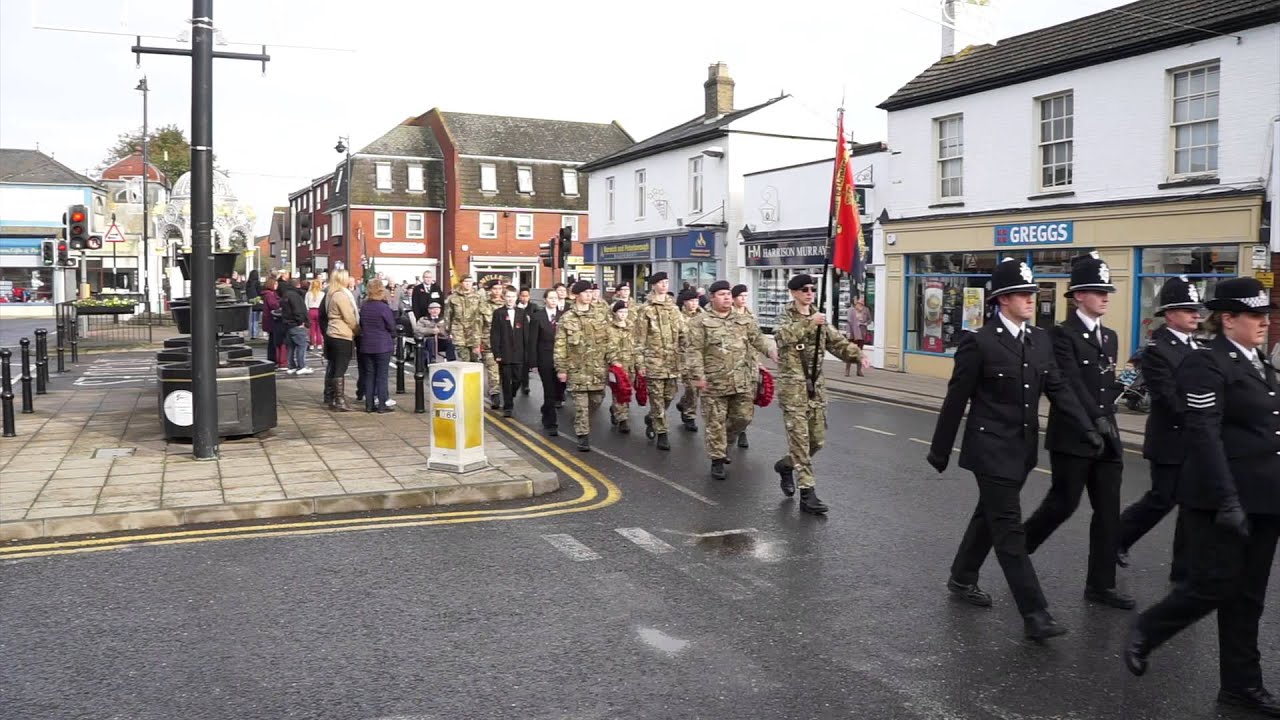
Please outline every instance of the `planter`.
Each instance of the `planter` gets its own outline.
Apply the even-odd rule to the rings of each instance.
[[[216,370],[217,435],[224,438],[256,435],[274,428],[277,422],[276,380],[275,365],[271,362],[249,358],[228,360]],[[156,372],[160,387],[158,408],[165,439],[190,439],[193,435],[194,410],[191,390],[192,370],[189,362],[157,365]]]
[[[77,315],[81,316],[94,315],[119,315],[134,314],[137,309],[133,306],[116,307],[114,306],[75,306]]]
[[[218,304],[215,308],[215,331],[220,334],[247,331],[249,327],[249,306],[246,302],[235,304]],[[191,334],[191,309],[189,305],[172,303],[170,308],[171,314],[180,333]]]

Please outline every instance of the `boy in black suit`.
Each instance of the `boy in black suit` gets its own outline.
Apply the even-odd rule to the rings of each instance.
[[[508,287],[503,294],[505,306],[494,310],[490,327],[490,336],[489,341],[495,361],[499,367],[501,380],[504,417],[513,417],[514,394],[524,373],[524,369],[529,350],[529,340],[527,330],[527,318],[523,310],[516,307],[517,294],[514,288]]]
[[[542,425],[549,435],[558,436],[558,418],[556,410],[563,399],[565,384],[558,380],[554,362],[554,348],[557,325],[561,312],[561,299],[556,289],[546,291],[543,307],[529,314],[529,324],[530,360],[537,368],[542,383],[543,401],[541,408]]]

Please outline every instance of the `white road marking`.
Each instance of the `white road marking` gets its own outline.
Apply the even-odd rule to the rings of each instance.
[[[931,445],[930,441],[925,440],[918,438],[912,437],[908,439],[911,440],[910,441],[925,445]]]
[[[615,532],[645,550],[653,554],[662,554],[673,552],[674,548],[659,538],[641,528],[615,528]]]
[[[673,636],[653,628],[638,628],[637,633],[641,640],[651,647],[671,656],[677,655],[689,646],[690,642]]]
[[[664,528],[660,528],[661,531],[670,534],[679,535],[692,538],[699,538],[716,537],[741,534],[755,534],[759,532],[756,528],[749,528],[714,531],[703,533],[692,533]]]
[[[719,506],[718,502],[635,464],[615,455],[593,447],[591,452],[605,457],[619,464],[667,486],[699,501],[711,506]]]
[[[1039,467],[1035,467],[1033,471],[1048,475],[1052,474],[1051,470]]]
[[[860,425],[856,425],[853,427],[860,429],[884,435],[891,436],[895,436],[896,434],[891,432],[880,430],[878,429]]]
[[[587,561],[599,559],[600,555],[568,534],[550,534],[541,536],[548,543],[575,561]]]

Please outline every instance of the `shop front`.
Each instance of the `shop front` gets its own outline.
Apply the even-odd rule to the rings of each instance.
[[[47,303],[54,301],[54,290],[55,268],[44,266],[42,256],[42,241],[56,239],[55,233],[51,232],[47,238],[19,236],[11,237],[0,236],[0,302],[34,302]]]
[[[751,274],[748,284],[752,297],[752,305],[761,328],[769,332],[775,327],[778,317],[791,298],[786,286],[790,277],[804,272],[818,277],[822,273],[827,251],[826,227],[759,233],[744,233],[745,263]],[[829,294],[826,306],[842,333],[849,307],[856,297],[863,297],[873,319],[868,325],[867,345],[875,345],[875,300],[876,268],[872,265],[869,249],[864,259],[865,272],[863,281],[851,282],[852,278],[832,269],[828,281]],[[865,226],[865,237],[871,238],[872,229]]]
[[[426,242],[382,241],[377,244],[377,254],[373,257],[374,270],[397,284],[420,282],[422,274],[427,271],[432,271],[438,279],[437,262],[435,258],[425,256],[429,249]],[[328,268],[328,257],[318,256],[313,258],[313,273],[326,272]]]
[[[720,278],[723,266],[718,262],[716,248],[723,247],[723,233],[711,228],[691,230],[684,234],[672,236],[670,240],[669,253],[666,257],[670,259],[674,270],[672,288],[675,293],[686,287],[695,288],[706,288]],[[662,256],[660,247],[659,258]]]
[[[621,241],[587,244],[586,261],[595,268],[594,279],[607,292],[612,292],[620,282],[627,282],[635,289],[644,288],[647,277],[651,274],[654,238],[644,238]]]
[[[902,297],[902,310],[886,315],[885,362],[887,369],[945,377],[950,376],[953,355],[965,331],[975,331],[990,319],[989,276],[998,261],[1011,257],[1028,263],[1039,289],[1034,324],[1045,329],[1061,322],[1075,309],[1066,294],[1072,258],[1095,250],[1109,266],[1111,281],[1117,288],[1103,323],[1119,332],[1121,358],[1127,359],[1161,324],[1154,314],[1161,285],[1169,278],[1184,275],[1193,281],[1203,297],[1211,297],[1217,282],[1241,274],[1241,258],[1257,238],[1261,214],[1261,194],[1234,192],[1207,199],[1180,199],[1159,203],[1106,204],[1060,208],[1050,214],[1027,212],[891,221],[886,226],[887,297]]]
[[[540,262],[537,257],[499,256],[473,256],[469,264],[469,273],[476,281],[477,287],[482,287],[490,280],[496,279],[505,284],[510,284],[518,288],[536,288],[539,276]]]

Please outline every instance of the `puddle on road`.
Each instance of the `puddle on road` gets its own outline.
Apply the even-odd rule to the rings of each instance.
[[[694,542],[696,547],[720,557],[737,557],[750,558],[765,562],[776,562],[786,557],[786,541],[772,541],[762,540],[755,536],[756,530],[746,530],[698,536]]]

